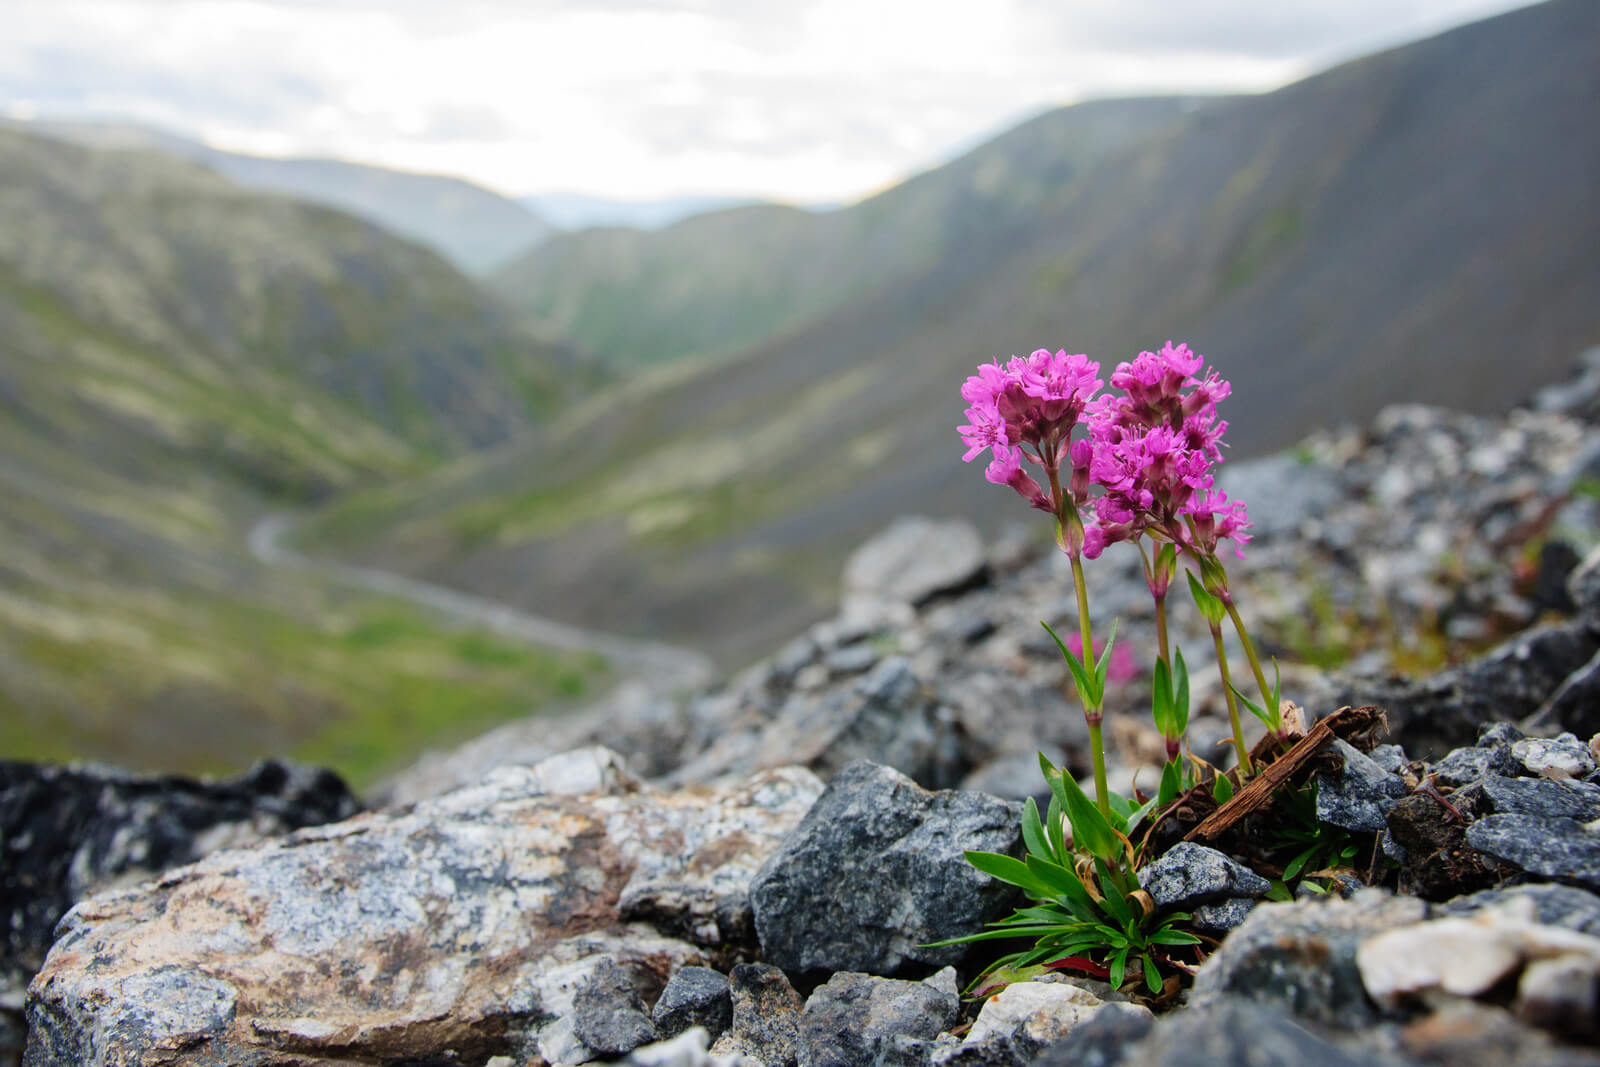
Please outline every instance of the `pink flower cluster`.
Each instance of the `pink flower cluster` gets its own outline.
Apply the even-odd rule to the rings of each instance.
[[[1100,395],[1099,364],[1085,356],[1039,350],[1025,360],[1013,357],[1003,369],[997,362],[983,365],[962,387],[969,423],[961,428],[969,462],[988,448],[993,454],[985,478],[1014,489],[1034,506],[1077,523],[1092,506],[1094,523],[1083,523],[1082,554],[1095,559],[1107,545],[1146,534],[1204,556],[1214,556],[1221,540],[1233,540],[1237,552],[1249,540],[1246,507],[1213,487],[1215,464],[1222,462],[1221,440],[1228,424],[1217,417],[1216,404],[1230,394],[1231,386],[1211,369],[1200,375],[1204,359],[1185,345],[1168,343],[1158,352],[1142,352],[1136,359],[1119,365],[1110,382],[1122,395]],[[1051,488],[1049,495],[1021,466],[1024,458],[1043,469]],[[1081,421],[1088,434],[1073,441],[1071,434]],[[1100,485],[1103,494],[1091,499],[1090,486]],[[1062,466],[1067,468],[1066,487],[1061,486]]]

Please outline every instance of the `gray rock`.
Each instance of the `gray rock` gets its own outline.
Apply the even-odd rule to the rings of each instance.
[[[1594,889],[1600,889],[1600,834],[1575,820],[1514,814],[1504,814],[1482,817],[1466,829],[1466,840],[1471,847],[1533,874]]]
[[[578,1040],[601,1056],[618,1056],[656,1040],[658,1035],[636,987],[629,975],[610,958],[603,957],[574,995],[573,1031]]]
[[[1361,832],[1379,832],[1386,828],[1385,816],[1408,790],[1404,781],[1341,739],[1334,738],[1328,748],[1342,759],[1342,770],[1337,774],[1320,774],[1316,810],[1318,821],[1349,830]]]
[[[731,1024],[732,1011],[729,981],[722,973],[707,967],[687,966],[678,970],[666,984],[652,1011],[652,1019],[659,1034],[664,1038],[675,1037],[692,1027],[701,1027],[714,1042]]]
[[[1593,630],[1600,632],[1600,547],[1595,547],[1573,571],[1568,579],[1568,592],[1577,609],[1579,618]]]
[[[1479,788],[1492,813],[1564,818],[1585,822],[1600,818],[1600,787],[1586,782],[1528,778],[1511,778],[1492,776],[1482,779]]]
[[[1600,733],[1600,652],[1592,659],[1571,673],[1539,709],[1527,717],[1523,725],[1529,732],[1545,734],[1559,730],[1568,730],[1585,737]]]
[[[1425,916],[1425,904],[1414,898],[1395,897],[1379,890],[1367,890],[1348,900],[1328,896],[1315,901],[1259,904],[1242,925],[1235,929],[1201,968],[1195,980],[1191,1002],[1197,1007],[1229,994],[1257,1000],[1270,1009],[1285,1009],[1302,1020],[1328,1026],[1353,1029],[1369,1025],[1375,1017],[1355,961],[1361,941],[1384,930],[1421,921]]]
[[[1514,1010],[1519,1019],[1528,1024],[1576,1040],[1592,1040],[1597,1034],[1597,1010],[1600,1006],[1600,961],[1577,954],[1569,954],[1555,958],[1530,961],[1520,979]]]
[[[1213,934],[1221,934],[1229,932],[1241,925],[1259,902],[1256,897],[1234,897],[1197,906],[1192,910],[1192,925],[1198,930]]]
[[[1455,749],[1427,769],[1440,786],[1458,787],[1468,785],[1490,776],[1511,776],[1520,773],[1520,765],[1513,756],[1509,745],[1499,744],[1481,747],[1466,747]]]
[[[1125,1010],[1125,1004],[1107,1004],[1104,1008],[1043,1051],[1033,1062],[1033,1067],[1114,1067],[1131,1062],[1127,1057],[1129,1051],[1148,1035],[1155,1024],[1154,1016],[1148,1011]]]
[[[731,1028],[711,1046],[713,1055],[737,1054],[755,1058],[767,1067],[796,1067],[799,1044],[799,1021],[804,1004],[780,969],[767,963],[750,963],[735,966],[729,975],[732,1015]]]
[[[1440,907],[1446,915],[1466,915],[1489,908],[1501,906],[1512,899],[1527,898],[1533,902],[1536,921],[1542,924],[1563,927],[1582,933],[1600,936],[1600,896],[1576,887],[1551,883],[1533,883],[1485,890],[1448,901]]]
[[[1477,746],[1485,747],[1516,743],[1526,736],[1515,724],[1505,721],[1485,723],[1479,730],[1476,741]]]
[[[953,988],[942,989],[924,982],[894,980],[849,972],[837,972],[807,999],[799,1024],[799,1067],[866,1067],[877,1062],[888,1042],[897,1035],[929,1041],[956,1023],[960,1013],[960,1001]]]
[[[1392,744],[1377,745],[1366,755],[1370,760],[1389,773],[1399,775],[1410,767],[1410,760],[1401,746]]]
[[[1313,1064],[1319,1067],[1400,1067],[1402,1061],[1365,1052],[1347,1051],[1289,1019],[1268,1002],[1233,996],[1219,998],[1204,1008],[1175,1013],[1159,1021],[1147,1038],[1127,1050],[1119,1062],[1130,1067],[1190,1067],[1201,1064],[1234,1067],[1302,1067]]]
[[[848,599],[854,597],[891,599],[919,605],[938,595],[973,587],[986,579],[988,567],[983,540],[976,527],[965,520],[937,520],[921,517],[902,517],[855,551],[847,560],[843,574],[844,595]]]
[[[963,1043],[970,1046],[996,1044],[1032,1056],[1042,1051],[1107,1008],[1107,1004],[1087,989],[1071,981],[1024,981],[1014,983],[985,1000]],[[1119,1003],[1116,1010],[1147,1014],[1149,1009],[1128,1003]]]
[[[1452,999],[1443,1000],[1430,1015],[1396,1031],[1395,1047],[1410,1063],[1438,1067],[1600,1067],[1600,1052],[1554,1041],[1548,1033],[1522,1023],[1506,1010],[1484,1000]]]
[[[1392,738],[1414,756],[1435,760],[1454,747],[1472,744],[1482,723],[1507,719],[1522,720],[1537,711],[1573,672],[1583,667],[1597,652],[1596,634],[1579,621],[1536,626],[1510,639],[1477,660],[1417,681],[1400,678],[1347,680],[1334,696],[1336,703],[1376,704],[1387,709]]]
[[[747,895],[748,879],[815,796],[815,777],[795,769],[771,772],[731,789],[577,797],[529,795],[538,785],[529,768],[501,767],[480,784],[400,811],[368,814],[245,849],[224,851],[131,890],[89,897],[70,912],[29,996],[30,1067],[131,1067],[160,1059],[172,1067],[287,1061],[287,1050],[304,1060],[431,1062],[506,1054],[577,1064],[596,1055],[577,1033],[578,998],[596,974],[615,966],[652,990],[666,973],[707,960],[700,948],[623,919],[619,904],[633,883],[673,886],[688,930],[694,914],[716,915]]]
[[[1225,897],[1261,897],[1271,890],[1270,882],[1220,851],[1190,842],[1180,842],[1156,860],[1138,871],[1141,886],[1148,892],[1159,908],[1175,908]]]
[[[751,769],[801,764],[828,779],[854,760],[867,759],[893,766],[932,788],[957,784],[971,766],[956,722],[902,655],[881,660],[868,674],[815,692],[792,693],[771,718],[751,730],[725,730],[703,752],[674,771],[667,780],[684,786],[741,777]]]
[[[909,964],[953,965],[965,955],[966,947],[922,948],[927,942],[979,931],[984,922],[1000,917],[1012,897],[1009,888],[970,867],[962,852],[971,849],[1016,854],[1021,848],[1018,806],[981,794],[950,792],[930,793],[890,768],[860,761],[845,768],[755,878],[750,894],[765,959],[791,970],[852,970],[888,976]]]
[[[1565,733],[1556,739],[1528,738],[1515,742],[1512,747],[1513,755],[1530,774],[1551,779],[1564,779],[1583,778],[1596,770],[1596,763],[1587,745],[1570,733]]]
[[[824,658],[824,664],[832,675],[858,674],[871,668],[879,659],[878,653],[869,643],[859,643],[832,651]]]

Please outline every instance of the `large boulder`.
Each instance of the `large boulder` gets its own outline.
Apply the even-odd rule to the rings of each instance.
[[[139,888],[90,898],[73,909],[30,991],[28,1067],[145,1064],[323,1064],[329,1062],[477,1062],[500,1053],[574,1064],[654,1036],[644,1009],[678,968],[709,962],[695,938],[721,945],[723,916],[738,929],[749,877],[818,796],[821,783],[801,769],[770,772],[730,789],[578,796],[539,795],[540,778],[528,768],[499,768],[481,784],[405,810],[369,814],[248,849],[224,851]],[[626,984],[642,995],[609,1008],[601,994]],[[647,912],[682,933],[677,939],[629,918]]]
[[[962,519],[939,520],[908,515],[897,520],[859,548],[848,558],[843,573],[845,599],[883,599],[919,605],[938,595],[967,589],[983,580],[988,570],[983,539],[974,524]]]
[[[847,970],[889,976],[909,965],[949,966],[965,956],[966,946],[927,947],[928,942],[976,932],[1004,912],[1011,889],[968,865],[962,851],[1020,852],[1020,806],[983,794],[951,791],[929,792],[893,769],[862,761],[842,770],[796,830],[767,861],[750,889],[755,921],[765,959],[792,971]]]

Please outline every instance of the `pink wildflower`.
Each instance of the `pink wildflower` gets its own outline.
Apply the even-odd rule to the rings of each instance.
[[[1229,501],[1226,493],[1220,490],[1211,489],[1198,494],[1184,507],[1183,512],[1188,521],[1196,547],[1204,554],[1214,556],[1221,540],[1233,540],[1237,557],[1243,558],[1242,547],[1252,539],[1245,531],[1253,525],[1249,519],[1244,502],[1239,500]]]

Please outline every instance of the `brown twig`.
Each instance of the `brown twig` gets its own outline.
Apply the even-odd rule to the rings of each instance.
[[[1184,840],[1213,840],[1245,818],[1270,806],[1277,790],[1289,782],[1334,737],[1344,738],[1368,735],[1386,721],[1385,712],[1374,706],[1358,708],[1341,708],[1318,721],[1305,735],[1274,761],[1260,770],[1252,780],[1228,801],[1186,834]]]

